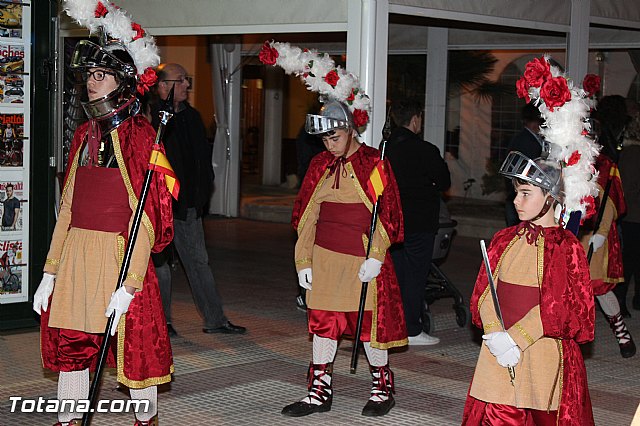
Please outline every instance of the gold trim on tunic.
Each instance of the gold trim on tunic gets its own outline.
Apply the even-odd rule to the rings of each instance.
[[[116,157],[118,166],[120,171],[126,188],[129,195],[129,197],[134,213],[138,205],[138,200],[131,183],[128,173],[124,164],[124,160],[122,155],[118,133],[117,128],[111,131],[111,135],[114,148],[114,153]],[[153,247],[155,240],[155,233],[152,225],[147,213],[143,211],[142,222],[148,233],[150,246]]]
[[[300,235],[300,230],[303,228],[310,213],[310,207],[315,200],[317,193],[321,187],[323,182],[325,181],[329,171],[328,168],[318,182],[307,204],[298,224],[297,229],[297,234]]]

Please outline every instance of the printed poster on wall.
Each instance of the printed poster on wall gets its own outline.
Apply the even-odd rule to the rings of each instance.
[[[0,113],[0,167],[23,167],[24,133],[24,114],[4,114]]]
[[[23,26],[22,13],[23,15],[23,6],[19,0],[3,0],[0,4],[0,37],[9,38],[22,38]]]
[[[23,282],[23,278],[26,274],[27,261],[23,243],[23,215],[24,211],[23,207],[27,201],[24,196],[24,187],[22,181],[0,181],[0,304],[23,300],[27,297],[28,288]]]
[[[11,297],[22,295],[23,291],[22,279],[23,275],[23,270],[26,265],[24,261],[22,247],[23,245],[22,240],[13,240],[0,240],[0,299],[7,299]]]
[[[28,270],[29,248],[29,204],[27,199],[29,195],[30,116],[31,100],[30,74],[31,66],[31,6],[27,1],[13,0],[0,0],[0,305],[27,301],[29,297],[29,277]]]
[[[24,67],[24,56],[25,58],[24,46],[12,44],[0,43],[0,104],[20,104],[24,103],[25,90],[24,83],[25,68]]]

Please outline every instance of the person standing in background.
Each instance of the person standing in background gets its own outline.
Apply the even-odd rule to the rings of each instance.
[[[440,340],[423,331],[422,318],[425,288],[431,263],[435,238],[438,231],[441,192],[446,191],[451,183],[449,170],[437,147],[419,137],[423,123],[423,109],[421,104],[413,100],[403,100],[391,105],[391,116],[398,127],[393,130],[387,143],[386,154],[395,174],[400,194],[403,213],[405,234],[404,243],[392,247],[391,252],[402,295],[409,345],[435,345]]]
[[[207,143],[205,127],[199,112],[188,104],[188,90],[191,84],[184,67],[176,63],[160,64],[157,69],[158,81],[156,89],[159,98],[152,107],[152,123],[156,129],[159,124],[159,101],[166,101],[172,88],[174,88],[173,106],[174,113],[165,130],[164,143],[168,159],[180,183],[180,191],[178,199],[173,201],[173,208],[175,233],[173,244],[184,267],[192,292],[193,298],[205,322],[202,331],[208,333],[241,334],[246,333],[246,328],[232,324],[224,314],[221,300],[213,275],[206,247],[202,219],[213,188],[214,174],[211,162],[211,154]],[[170,307],[171,293],[171,270],[165,259],[159,261],[155,258],[162,297],[170,335],[175,336],[176,332],[171,323]]]

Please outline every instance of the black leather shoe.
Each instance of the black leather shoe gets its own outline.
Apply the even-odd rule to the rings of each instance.
[[[362,411],[362,416],[384,416],[395,406],[395,402],[394,398],[390,395],[386,401],[380,402],[376,402],[369,400],[365,406]]]
[[[219,327],[213,328],[203,328],[202,331],[209,334],[215,333],[230,334],[243,334],[246,332],[246,328],[244,327],[234,325],[229,321]]]
[[[327,412],[331,410],[332,398],[329,398],[327,401],[319,405],[306,403],[301,401],[296,402],[287,406],[282,409],[281,414],[292,417],[300,417],[312,414],[318,412]]]
[[[167,326],[168,333],[169,337],[177,337],[177,335],[178,335],[176,331],[173,327],[172,324],[168,323]]]

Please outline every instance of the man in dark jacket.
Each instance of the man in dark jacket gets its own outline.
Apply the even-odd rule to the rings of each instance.
[[[404,219],[405,238],[403,244],[392,249],[393,260],[401,290],[410,345],[436,345],[440,340],[423,332],[422,315],[426,282],[431,263],[435,238],[439,225],[440,193],[448,189],[451,183],[449,170],[437,147],[418,136],[422,128],[423,107],[417,101],[407,100],[392,104],[391,115],[398,127],[393,130],[387,144],[386,153],[396,177],[400,194]]]
[[[174,226],[175,234],[173,242],[184,268],[191,287],[193,298],[205,322],[203,333],[243,334],[247,329],[232,324],[225,316],[210,265],[206,248],[202,219],[213,188],[214,175],[211,162],[211,152],[207,142],[205,128],[200,114],[186,102],[190,83],[185,70],[180,64],[161,64],[157,70],[158,79],[157,92],[160,100],[166,100],[171,88],[174,87],[174,115],[166,127],[164,141],[167,157],[180,183],[179,199],[173,201]],[[171,293],[171,273],[165,259],[161,259],[157,267],[160,289],[170,334],[175,335],[175,331],[171,325],[170,307]],[[153,126],[157,129],[159,122],[158,113],[159,105],[152,105]]]

